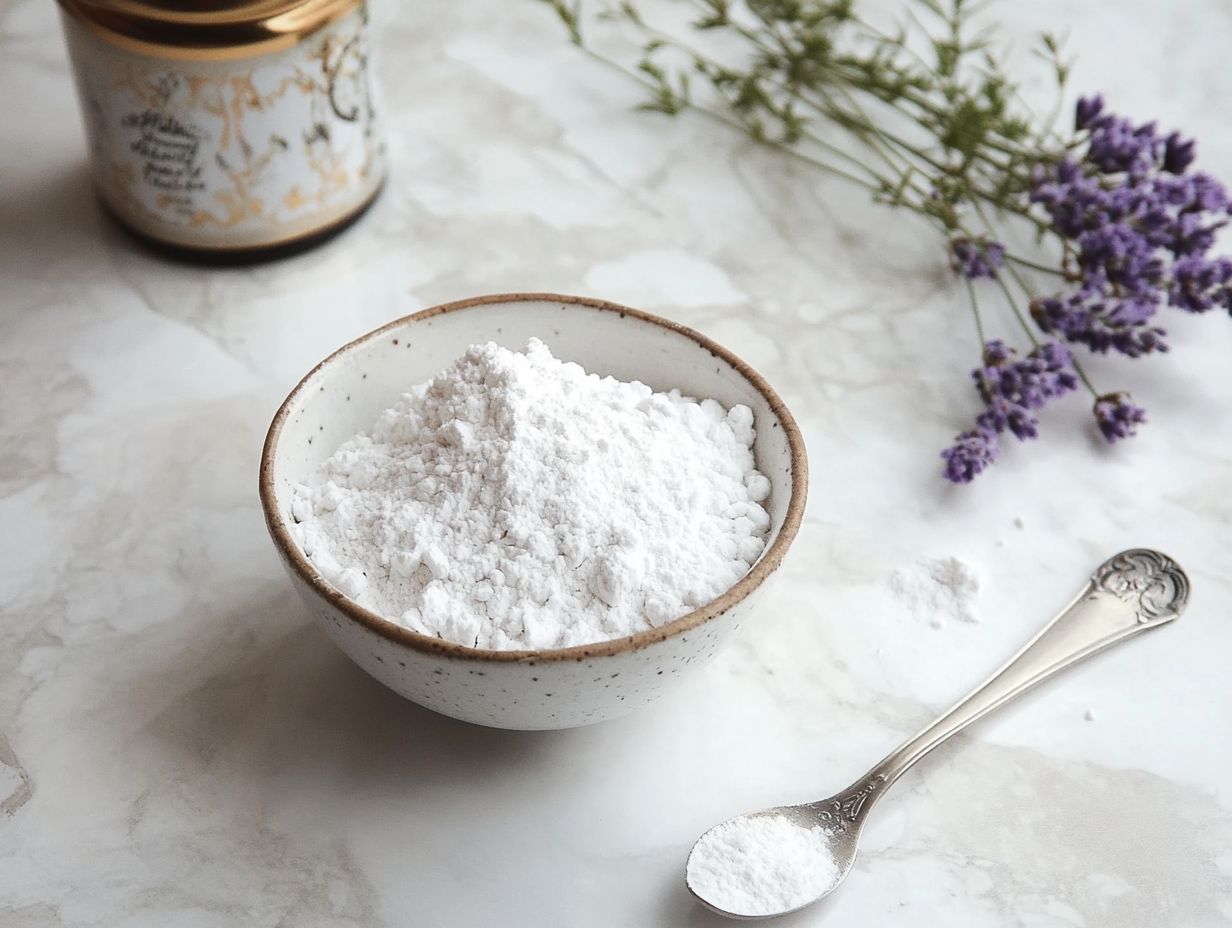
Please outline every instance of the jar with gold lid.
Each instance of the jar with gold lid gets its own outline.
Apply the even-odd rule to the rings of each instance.
[[[59,0],[89,141],[95,185],[107,209],[140,236],[201,255],[240,258],[296,248],[329,234],[358,216],[380,191],[386,167],[370,66],[366,3],[356,0]]]

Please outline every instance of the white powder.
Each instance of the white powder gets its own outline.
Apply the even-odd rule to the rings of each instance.
[[[619,637],[661,625],[717,597],[747,572],[763,551],[770,518],[760,503],[770,494],[769,480],[755,469],[753,415],[748,407],[654,392],[647,385],[588,375],[576,364],[560,362],[536,339],[521,354],[490,344],[474,346],[432,381],[414,387],[365,434],[348,441],[293,496],[294,537],[323,577],[355,601],[416,631],[468,646],[506,650],[563,647]]]
[[[691,851],[686,868],[686,881],[693,892],[715,908],[734,915],[761,916],[789,912],[813,901],[833,886],[839,877],[838,867],[831,852],[827,833],[820,827],[805,827],[780,814],[739,816],[720,824],[703,835]]]
[[[970,623],[979,622],[976,607],[980,586],[978,574],[973,566],[954,556],[938,558],[923,558],[909,568],[894,571],[890,576],[888,584],[891,591],[911,612],[915,618],[928,622],[935,628],[942,627],[944,618]]]

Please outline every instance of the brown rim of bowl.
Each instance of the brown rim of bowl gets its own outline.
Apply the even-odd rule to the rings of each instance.
[[[287,563],[319,595],[350,618],[384,638],[422,652],[459,659],[492,662],[536,662],[580,660],[634,651],[696,628],[739,603],[777,569],[800,528],[807,494],[808,471],[803,439],[797,424],[779,396],[753,368],[727,349],[693,329],[646,312],[595,298],[531,292],[487,295],[438,305],[390,322],[344,345],[311,369],[282,403],[273,419],[264,442],[259,473],[259,493],[268,530]],[[715,600],[660,627],[619,638],[563,648],[538,650],[497,650],[472,648],[412,631],[356,603],[326,582],[315,570],[293,541],[276,506],[272,457],[283,425],[292,405],[310,380],[347,351],[406,324],[473,307],[520,302],[544,302],[578,306],[630,316],[685,336],[733,367],[765,398],[782,425],[790,449],[792,488],[786,516],[776,538],[747,574]]]

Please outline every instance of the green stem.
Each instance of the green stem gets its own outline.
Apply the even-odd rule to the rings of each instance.
[[[1017,255],[1006,253],[1006,260],[1020,266],[1034,270],[1041,273],[1045,273],[1068,280],[1068,276],[1062,271],[1055,267],[1052,267],[1035,262]]]
[[[843,111],[841,119],[835,119],[831,112],[814,101],[804,100],[808,105],[837,122],[858,127],[857,135],[866,146],[881,159],[889,170],[899,175],[897,181],[874,170],[865,162],[805,129],[801,134],[811,142],[848,161],[869,175],[879,186],[866,183],[861,184],[875,193],[891,190],[909,190],[922,199],[927,199],[928,191],[920,188],[910,177],[911,165],[907,160],[896,160],[888,145],[900,148],[940,170],[950,170],[926,153],[894,135],[876,127],[868,113],[846,88],[839,85],[837,89],[855,110],[855,116]],[[698,62],[717,68],[718,63],[690,44],[643,22],[644,31],[665,42],[672,42],[682,51]],[[788,144],[762,138],[763,142],[789,154],[806,163],[818,163]],[[896,203],[935,222],[941,221],[937,215],[908,200],[900,199]],[[1032,330],[1007,292],[1007,299],[1027,334],[1036,343]],[[686,100],[687,105],[732,125],[730,120]],[[994,230],[977,201],[975,206],[990,236]],[[822,97],[826,106],[840,112],[836,103],[827,95]],[[961,225],[958,230],[973,238],[978,236]],[[969,187],[969,192],[981,196],[982,192]],[[786,92],[787,88],[776,81],[776,85]],[[847,173],[847,179],[862,183]],[[1042,270],[1051,270],[1039,265],[1035,265]],[[943,227],[943,233],[952,231]],[[832,165],[825,168],[833,171]]]
[[[870,176],[880,187],[868,187],[875,192],[908,189],[925,201],[929,193],[909,179],[911,167],[908,162],[898,163],[883,145],[879,136],[885,136],[887,141],[896,141],[875,125],[856,100],[841,85],[839,89],[857,109],[859,120],[843,112],[828,97],[824,97],[826,108],[798,92],[794,95],[815,111],[841,126],[850,127],[856,124],[858,138],[879,157],[891,171],[897,174],[897,178],[887,177],[875,171],[863,160],[806,129],[800,131],[801,137],[850,163]],[[716,69],[723,66],[694,46],[641,20],[638,24],[646,34],[665,43],[669,43],[692,58],[695,62]],[[797,151],[785,142],[775,142],[764,137],[757,140],[789,152]],[[896,202],[924,215],[933,216],[929,212],[902,200]],[[791,94],[790,89],[780,81],[774,79],[773,84],[782,92]],[[917,155],[927,161],[927,155],[918,150]],[[687,104],[696,109],[703,109],[686,100]],[[930,162],[940,169],[946,169],[935,162]]]
[[[769,80],[779,91],[803,103],[815,112],[856,135],[870,148],[877,149],[875,140],[892,145],[951,177],[962,177],[961,170],[936,158],[925,149],[876,124],[858,101],[841,81],[835,83],[835,87],[856,110],[855,114],[842,108],[819,88],[790,87],[780,79]],[[796,54],[789,38],[782,35],[774,21],[761,16],[761,21],[775,37],[779,47],[775,49],[768,45],[757,32],[731,21],[727,25],[765,54]],[[964,184],[969,196],[982,198],[1004,212],[1019,216],[1042,229],[1047,227],[1027,209],[998,197],[994,192],[984,190],[964,179]],[[673,45],[699,61],[716,68],[723,66],[686,42],[640,20],[641,28],[662,42]],[[974,160],[1002,173],[1014,176],[1014,165],[990,157],[985,153],[975,152]],[[804,133],[807,137],[850,160],[858,161],[812,133]],[[692,6],[707,13],[710,9],[698,0],[691,0]],[[879,154],[895,171],[903,170],[887,158],[883,150]],[[860,88],[881,103],[886,103],[881,97],[866,88]],[[859,20],[860,25],[872,33],[882,35],[873,27]],[[812,93],[821,94],[821,100],[813,99]],[[927,192],[917,189],[917,193],[927,196]],[[850,77],[846,82],[858,85]]]
[[[778,45],[777,49],[767,44],[757,32],[729,19],[725,25],[750,42],[755,48],[766,54],[794,57],[801,53],[791,44],[790,38],[783,35],[776,20],[759,15],[759,20],[774,37]],[[845,83],[860,90],[880,102],[886,102],[860,69],[847,66],[849,73],[839,78],[837,85],[841,87]],[[976,152],[975,157],[1002,171],[1010,172],[1012,165],[992,158],[985,153]],[[927,101],[909,88],[900,88],[905,98],[917,106],[923,107]],[[988,138],[989,145],[1013,158],[1019,153]],[[883,35],[880,31],[863,20],[852,20],[873,35]],[[941,118],[946,114],[934,104],[929,104],[928,113],[936,118]],[[798,88],[796,94],[800,99],[818,109],[815,103],[810,102],[805,95],[805,88]],[[843,65],[837,61],[826,69],[838,76]],[[690,0],[691,4],[700,11],[709,12],[709,8],[698,0]],[[660,32],[661,37],[670,42],[680,42],[676,37]],[[917,123],[927,130],[933,128],[928,124],[911,117]],[[872,125],[867,126],[872,131],[884,133],[886,131]],[[910,53],[923,62],[915,52]],[[928,30],[921,24],[921,30]]]
[[[982,353],[987,343],[987,339],[979,310],[978,301],[973,283],[970,278],[964,276],[964,279],[968,293],[977,333],[980,343],[980,349]]]
[[[1016,301],[1000,273],[994,274],[994,279],[1004,295],[1011,309],[1033,346],[1038,347],[1040,344],[1031,326],[1017,305]]]
[[[900,162],[895,161],[892,148],[887,148],[894,142],[887,133],[875,127],[868,115],[847,90],[840,85],[838,89],[856,109],[857,115],[861,121],[859,134],[862,141],[880,157],[890,170],[898,172],[901,180],[907,178],[913,167],[905,158]],[[927,192],[914,188],[918,194],[927,196]],[[852,120],[853,124],[858,120]]]
[[[946,111],[911,88],[901,88],[902,99],[906,100],[916,106],[935,119],[946,119],[948,115]],[[1012,159],[1018,156],[1020,152],[996,139],[986,135],[982,141],[987,146],[1006,155]],[[853,81],[853,85],[877,97],[875,92],[857,82]],[[1000,162],[992,161],[999,166],[1003,166]],[[923,123],[926,127],[930,124]]]
[[[1101,394],[1097,390],[1081,364],[1071,353],[1071,364],[1079,378],[1094,399],[1098,399]],[[1026,282],[1019,273],[1012,268],[1007,266],[1012,276],[1029,301],[1034,296]]]
[[[814,144],[866,172],[876,183],[894,185],[893,179],[884,177],[871,169],[865,161],[807,130],[802,130],[801,135]],[[714,68],[722,67],[720,63],[709,57],[696,47],[642,21],[639,24],[643,31],[655,38],[672,45],[692,58],[694,62]],[[762,138],[757,140],[770,144],[779,144],[786,148],[788,143],[774,143],[770,140]],[[685,99],[687,104],[696,109],[703,109]],[[778,85],[785,91],[785,87]],[[747,132],[747,128],[740,127]]]
[[[994,278],[1005,296],[1010,307],[1032,344],[1038,347],[1039,342],[1031,325],[1018,306],[1001,273],[995,273]],[[973,201],[973,205],[988,235],[994,236],[994,229],[992,223],[978,201]],[[1031,299],[1031,294],[1015,267],[1011,263],[1005,268],[1022,286],[1027,297]]]
[[[874,192],[880,192],[880,188],[872,185],[866,180],[838,167],[807,155],[773,139],[761,139],[761,143],[771,148],[775,149],[815,168],[861,186]],[[620,73],[652,93],[658,90],[657,86],[617,61],[606,57],[588,46],[582,45],[580,49],[591,58]],[[748,128],[735,120],[709,108],[700,106],[686,99],[681,99],[682,105],[727,127],[747,135]]]
[[[1071,355],[1071,360],[1072,366],[1082,382],[1093,398],[1098,400],[1101,395],[1089,378],[1084,369],[1077,359]]]

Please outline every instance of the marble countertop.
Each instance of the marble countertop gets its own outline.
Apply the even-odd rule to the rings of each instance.
[[[631,111],[637,91],[574,53],[538,3],[377,3],[392,174],[383,198],[354,229],[309,255],[243,270],[200,269],[147,254],[102,218],[88,188],[84,142],[53,3],[0,0],[0,83],[5,103],[0,150],[0,923],[7,927],[422,926],[717,926],[681,885],[690,841],[711,823],[747,808],[820,797],[844,785],[983,675],[1061,605],[1096,563],[1124,546],[1157,545],[1190,570],[1195,595],[1182,621],[1105,655],[990,719],[913,770],[878,807],[855,871],[837,899],[782,925],[1131,926],[1194,928],[1232,924],[1232,620],[1232,320],[1171,318],[1174,353],[1131,365],[1096,365],[1104,380],[1121,378],[1154,418],[1137,439],[1111,450],[1092,435],[1081,399],[1048,413],[1038,445],[1012,448],[991,474],[960,490],[938,479],[937,450],[972,416],[970,319],[930,237],[837,182],[815,178],[697,118],[669,122]],[[307,368],[339,344],[397,315],[473,293],[529,289],[594,294],[666,314],[729,344],[768,376],[802,422],[811,456],[810,510],[781,582],[737,643],[653,709],[587,730],[525,734],[468,727],[408,704],[362,674],[310,624],[267,541],[255,493],[259,446],[275,406]],[[1227,47],[1232,11],[1218,2],[1073,5],[1054,1],[1001,6],[1013,37],[1061,20],[1081,53],[1074,86],[1106,89],[1116,107],[1198,132],[1206,166],[1232,164]],[[963,558],[980,572],[979,622],[930,622],[904,607],[889,579],[926,556]]]

